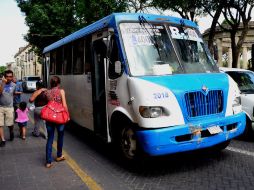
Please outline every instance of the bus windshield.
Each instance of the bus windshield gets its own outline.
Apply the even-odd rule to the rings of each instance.
[[[177,26],[168,26],[171,37],[169,37],[166,27],[162,24],[136,23],[121,23],[120,28],[128,61],[130,71],[133,76],[156,75],[167,75],[181,73],[218,72],[218,69],[209,54],[203,43],[199,33],[196,30],[189,28]]]

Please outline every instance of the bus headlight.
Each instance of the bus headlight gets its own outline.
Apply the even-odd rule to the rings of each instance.
[[[156,118],[161,116],[165,114],[163,114],[163,109],[162,107],[150,106],[151,107],[145,106],[140,106],[139,109],[139,111],[142,117],[147,118]]]

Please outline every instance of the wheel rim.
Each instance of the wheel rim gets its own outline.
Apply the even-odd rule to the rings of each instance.
[[[127,158],[134,158],[136,154],[136,152],[137,148],[136,143],[137,145],[134,131],[130,128],[124,128],[122,132],[122,138],[121,142],[122,150],[124,154]]]

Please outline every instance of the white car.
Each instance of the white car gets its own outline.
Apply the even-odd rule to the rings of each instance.
[[[22,83],[22,87],[24,92],[29,91],[35,91],[36,89],[36,82],[40,80],[40,77],[38,76],[25,76]]]
[[[246,113],[246,126],[245,130],[243,134],[246,137],[250,137],[253,135],[254,131],[254,72],[249,70],[235,68],[231,68],[219,67],[220,71],[223,72],[227,73],[237,84],[241,93],[241,102],[243,111]]]

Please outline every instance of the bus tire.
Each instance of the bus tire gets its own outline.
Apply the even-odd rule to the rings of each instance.
[[[134,129],[130,123],[125,123],[120,129],[118,135],[119,135],[117,139],[118,139],[118,145],[121,156],[125,157],[123,158],[129,161],[137,160],[139,153],[139,149],[138,142],[136,137],[136,133]]]

